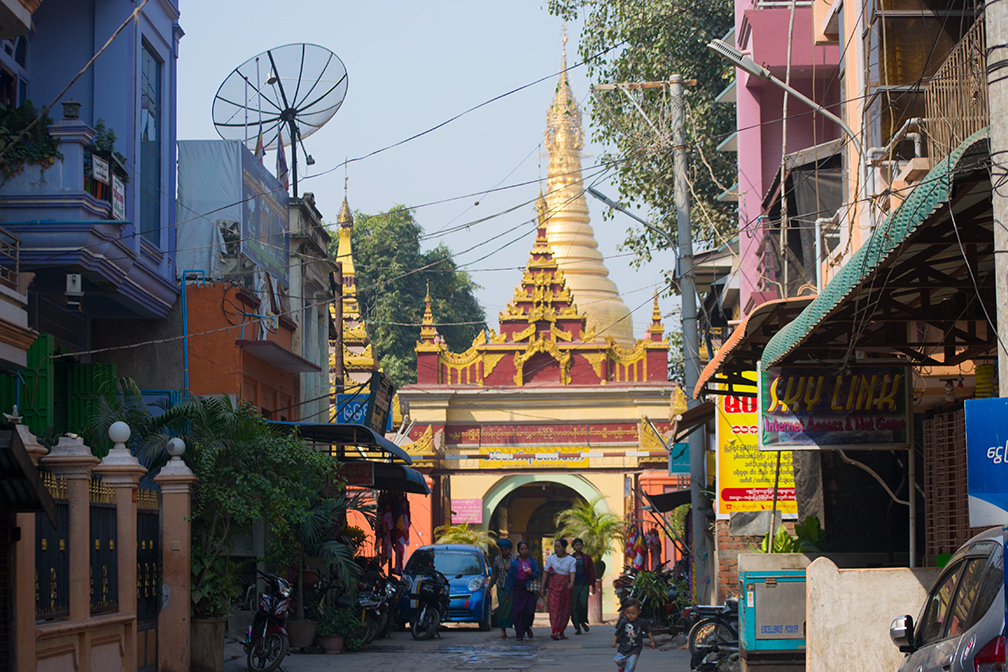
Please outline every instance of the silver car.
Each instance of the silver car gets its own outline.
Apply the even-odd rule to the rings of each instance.
[[[1003,634],[1005,622],[1003,541],[1001,528],[992,528],[972,538],[952,556],[929,593],[916,622],[908,615],[895,618],[890,629],[890,637],[902,652],[909,654],[900,668],[900,672],[1003,672],[1005,668],[1005,639]]]

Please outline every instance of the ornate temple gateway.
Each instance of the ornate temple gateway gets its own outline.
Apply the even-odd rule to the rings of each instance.
[[[548,240],[548,204],[542,197],[538,203],[538,234],[514,298],[500,315],[500,332],[481,333],[466,352],[451,353],[438,333],[428,297],[418,350],[418,382],[399,391],[413,423],[406,448],[433,479],[432,526],[461,521],[529,542],[534,554],[548,548],[555,531],[554,514],[581,500],[599,501],[596,508],[630,520],[639,514],[635,494],[645,474],[652,493],[674,483],[666,474],[667,453],[648,420],[666,432],[672,388],[667,375],[668,346],[656,300],[645,338],[625,350],[612,337],[600,338],[576,303]],[[609,568],[621,568],[623,555],[616,550],[605,559]],[[615,573],[610,570],[603,581],[609,585]]]

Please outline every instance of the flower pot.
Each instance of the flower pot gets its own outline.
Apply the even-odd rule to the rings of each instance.
[[[224,659],[224,639],[226,622],[225,618],[193,618],[191,622],[191,637],[190,641],[191,657],[191,671],[196,672],[222,672]]]
[[[325,636],[321,635],[317,637],[326,654],[337,654],[341,652],[343,648],[343,636]]]
[[[307,648],[313,644],[318,626],[318,622],[309,620],[292,620],[288,622],[287,627],[289,638],[289,643],[292,648]]]

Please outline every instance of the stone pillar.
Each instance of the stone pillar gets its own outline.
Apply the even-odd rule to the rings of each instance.
[[[90,525],[89,485],[92,468],[100,462],[79,437],[63,436],[47,455],[41,458],[41,464],[56,476],[65,478],[67,488],[69,527],[67,552],[72,560],[69,564],[69,620],[87,619],[90,615],[89,547]]]
[[[36,634],[34,625],[36,612],[35,579],[35,547],[36,513],[18,513],[16,517],[16,524],[20,530],[20,538],[15,547],[15,584],[14,588],[16,629],[15,639],[16,671],[21,672],[34,672],[36,668]],[[25,425],[17,425],[15,428],[33,463],[37,467],[40,459],[47,451]]]
[[[124,626],[127,630],[123,655],[123,664],[126,670],[136,670],[137,560],[137,508],[136,497],[139,480],[147,471],[128,450],[125,445],[130,435],[130,429],[125,422],[114,422],[108,431],[115,446],[94,470],[101,475],[104,483],[114,489],[116,508],[116,527],[118,591],[118,612],[133,614],[133,620]]]
[[[162,567],[164,600],[158,619],[158,672],[190,672],[191,597],[190,592],[190,544],[191,486],[197,479],[181,458],[185,443],[178,439],[172,439],[169,443],[169,452],[174,456],[154,479],[160,487],[162,495],[162,546],[163,562]]]

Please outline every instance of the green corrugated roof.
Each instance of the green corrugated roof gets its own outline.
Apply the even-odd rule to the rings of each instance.
[[[988,131],[987,127],[973,134],[942,161],[933,168],[894,213],[884,220],[811,304],[767,343],[761,361],[764,370],[776,365],[802,343],[822,320],[826,319],[865,279],[875,271],[912,232],[948,201],[954,172],[963,155],[976,144],[987,141]]]

